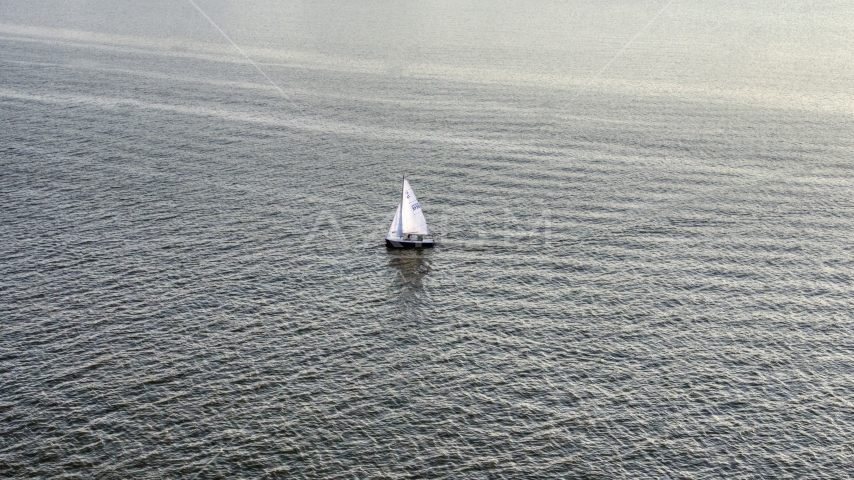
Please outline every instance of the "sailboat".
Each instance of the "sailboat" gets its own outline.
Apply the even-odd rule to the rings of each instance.
[[[432,248],[434,244],[433,236],[431,235],[419,203],[408,181],[404,175],[401,199],[386,238],[386,246],[390,248]]]

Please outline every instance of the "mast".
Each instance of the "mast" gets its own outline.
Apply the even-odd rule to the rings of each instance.
[[[405,175],[403,175],[402,186],[401,200],[399,205],[398,220],[398,228],[397,233],[399,238],[403,238],[402,220],[403,222],[402,214],[404,198],[405,188]]]

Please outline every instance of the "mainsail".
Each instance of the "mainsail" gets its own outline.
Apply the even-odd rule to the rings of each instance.
[[[399,237],[406,234],[429,235],[430,233],[427,224],[419,203],[408,181],[404,177],[403,182],[403,189],[401,201],[395,213],[394,219],[389,230],[389,235],[395,235]]]

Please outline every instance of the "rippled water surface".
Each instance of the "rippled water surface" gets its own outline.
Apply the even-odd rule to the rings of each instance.
[[[848,478],[854,470],[854,286],[854,167],[852,7],[831,2],[760,2],[755,6],[701,2],[448,3],[227,2],[199,0],[137,4],[0,1],[0,476],[361,478],[718,477]],[[407,173],[439,242],[431,251],[388,251],[382,242]]]

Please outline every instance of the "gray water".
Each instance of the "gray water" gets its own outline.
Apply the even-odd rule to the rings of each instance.
[[[774,478],[849,478],[854,470],[854,307],[852,282],[854,209],[854,6],[848,2],[599,1],[595,2],[227,2],[205,0],[156,2],[0,2],[0,477],[543,478],[547,477]],[[439,243],[432,251],[387,251],[383,242],[407,174]]]

